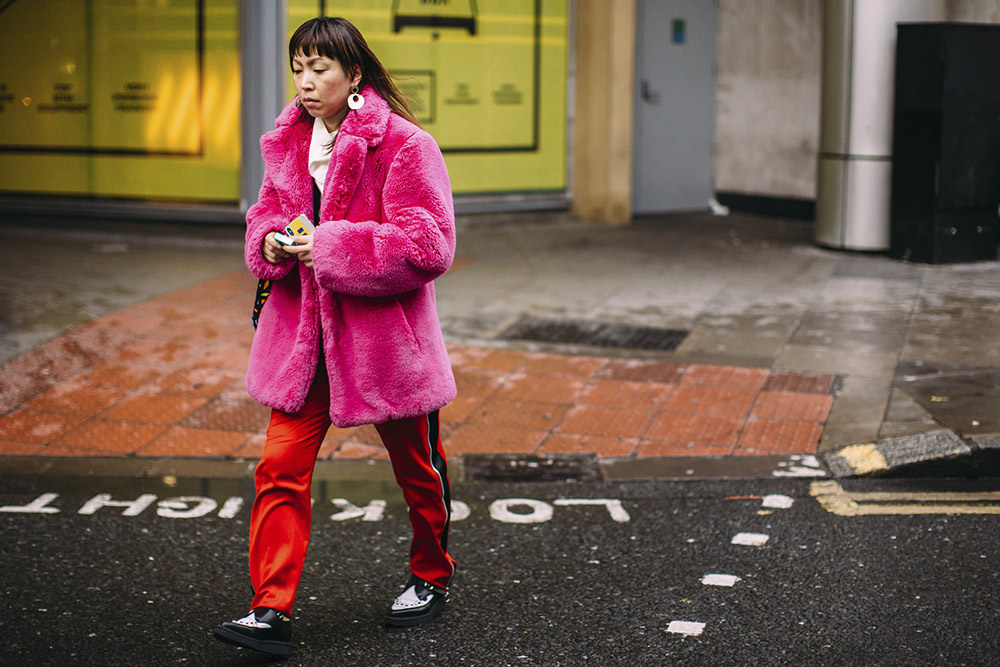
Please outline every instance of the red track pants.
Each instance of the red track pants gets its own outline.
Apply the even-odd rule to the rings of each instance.
[[[270,607],[290,615],[306,555],[311,525],[311,481],[317,453],[330,426],[328,388],[322,376],[313,387],[303,409],[293,416],[273,409],[268,429],[264,453],[255,471],[256,496],[251,515],[249,559],[251,580],[255,592],[252,607]],[[455,562],[447,552],[450,511],[450,494],[445,458],[440,439],[438,415],[436,411],[428,415],[375,425],[389,454],[396,479],[409,506],[409,516],[414,534],[410,551],[410,569],[415,576],[446,589],[454,573]]]

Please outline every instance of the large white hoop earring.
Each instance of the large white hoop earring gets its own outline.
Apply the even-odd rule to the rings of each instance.
[[[351,94],[348,98],[348,105],[351,110],[358,110],[363,106],[365,101],[362,95],[359,94],[357,84],[351,88]]]

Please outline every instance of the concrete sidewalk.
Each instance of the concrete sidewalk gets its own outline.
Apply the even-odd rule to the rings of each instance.
[[[459,398],[442,412],[446,452],[467,463],[479,455],[507,455],[511,461],[583,458],[633,476],[654,475],[669,459],[711,457],[749,465],[752,457],[821,455],[835,474],[863,473],[993,446],[1000,431],[1000,342],[993,333],[1000,322],[1000,262],[939,266],[906,265],[882,256],[831,252],[814,246],[810,225],[743,216],[676,215],[642,219],[623,229],[581,224],[559,214],[464,217],[455,266],[437,285],[439,309],[459,384]],[[24,258],[4,251],[4,338],[15,351],[0,369],[0,453],[15,458],[85,457],[254,459],[260,452],[268,412],[246,396],[241,384],[252,333],[248,317],[256,281],[240,267],[241,229],[123,227],[97,233],[53,225],[45,234],[53,254]],[[320,456],[333,462],[384,459],[373,427],[331,431]],[[84,292],[86,308],[72,305]]]

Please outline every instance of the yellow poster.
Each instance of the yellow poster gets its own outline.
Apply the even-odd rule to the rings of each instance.
[[[0,72],[0,170],[4,175],[1,187],[6,192],[221,201],[238,200],[239,138],[239,78],[237,54],[238,0],[10,0],[0,5],[0,55],[4,64]]]
[[[434,136],[446,157],[455,193],[475,193],[562,190],[566,184],[566,140],[567,0],[290,0],[289,33],[304,21],[317,15],[342,16],[355,23],[376,55],[395,78],[423,127]]]

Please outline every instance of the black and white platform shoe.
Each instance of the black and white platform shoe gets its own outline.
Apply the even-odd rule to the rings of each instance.
[[[448,593],[446,589],[431,584],[415,576],[411,575],[402,594],[395,599],[384,619],[385,624],[400,627],[411,626],[421,624],[435,617],[444,607],[448,597]]]
[[[220,641],[233,645],[240,646],[275,655],[289,655],[291,651],[291,617],[268,607],[258,607],[243,618],[231,621],[225,621],[215,628],[214,635]]]

